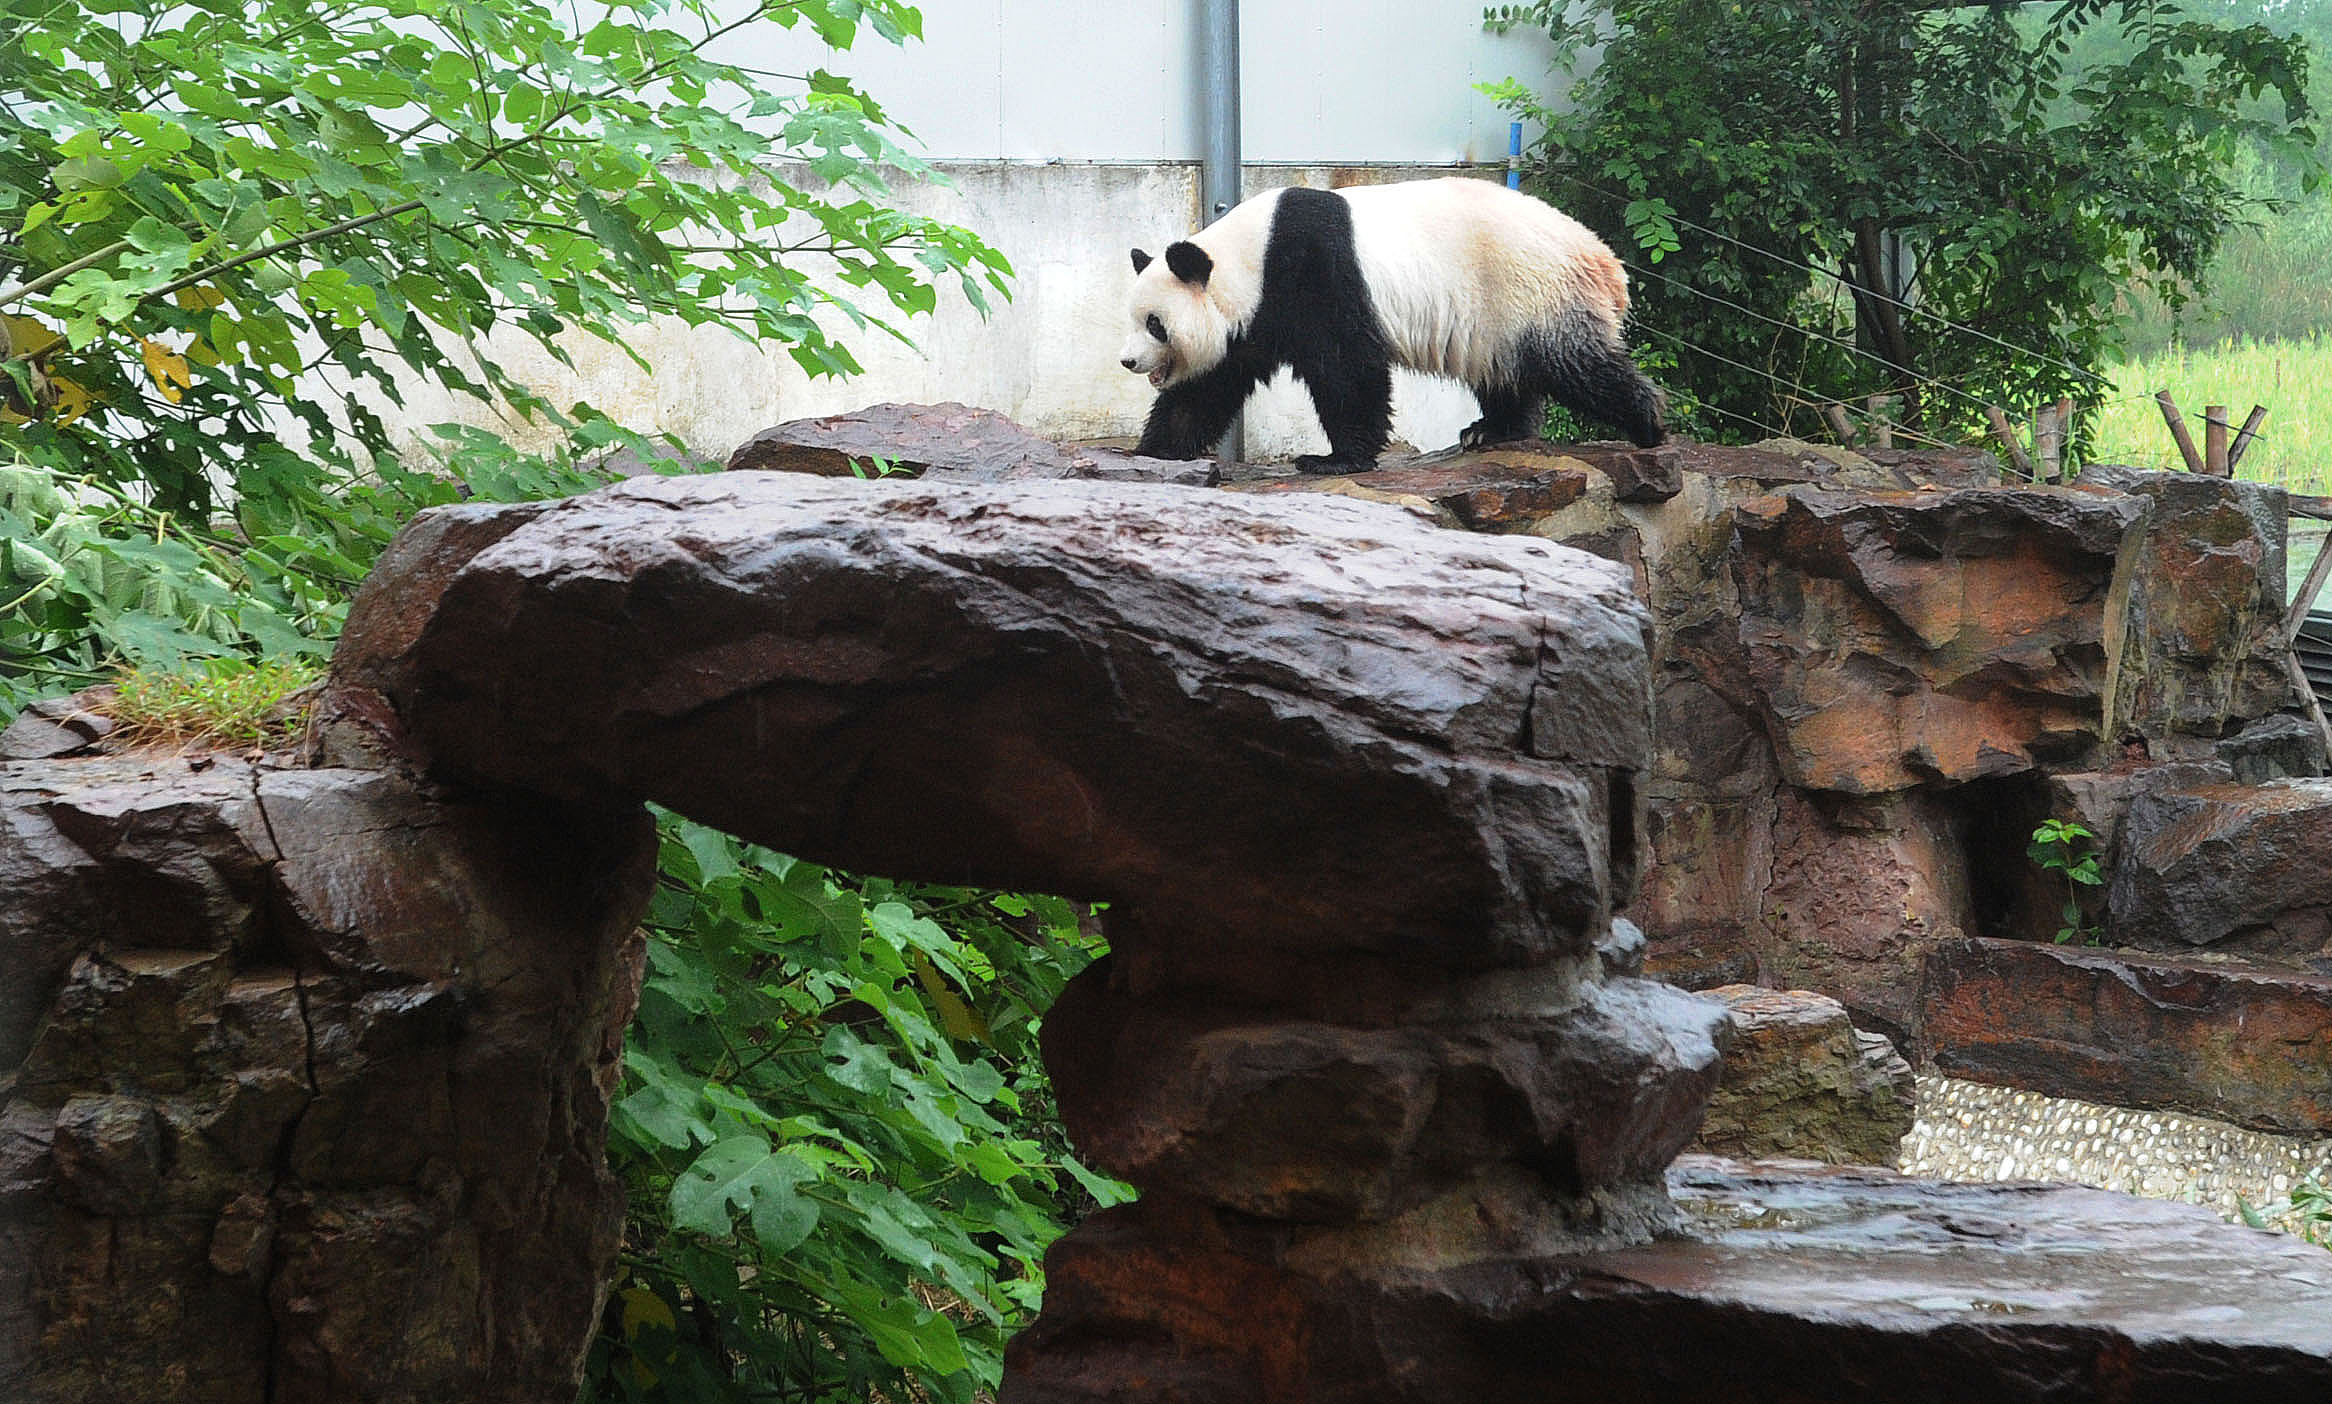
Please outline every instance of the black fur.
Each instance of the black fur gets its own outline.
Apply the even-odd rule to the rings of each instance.
[[[1233,338],[1222,362],[1209,371],[1160,391],[1137,451],[1150,456],[1181,458],[1203,457],[1223,435],[1253,389],[1286,365],[1307,386],[1331,446],[1331,454],[1298,460],[1307,470],[1371,467],[1390,436],[1391,359],[1356,258],[1350,208],[1341,197],[1325,191],[1291,188],[1280,194],[1266,246],[1259,305],[1245,333]]]
[[[1131,252],[1131,259],[1134,272],[1138,275],[1144,271],[1152,261],[1152,256],[1139,248],[1133,248]]]
[[[1186,241],[1178,241],[1169,245],[1164,255],[1170,271],[1183,282],[1204,288],[1214,267],[1211,257],[1197,245]]]
[[[1391,355],[1358,263],[1349,204],[1330,192],[1293,188],[1283,191],[1274,210],[1256,315],[1214,369],[1160,391],[1137,451],[1155,457],[1194,458],[1206,455],[1227,430],[1252,390],[1286,365],[1306,385],[1330,444],[1330,454],[1301,456],[1297,466],[1313,473],[1371,468],[1391,436]],[[1460,439],[1466,447],[1537,436],[1547,398],[1622,430],[1641,447],[1664,442],[1660,396],[1609,330],[1582,308],[1526,339],[1518,357],[1516,384],[1473,386],[1484,415]],[[1169,267],[1185,280],[1203,284],[1213,264],[1197,246],[1180,242],[1166,250]],[[1137,252],[1137,272],[1149,260]]]

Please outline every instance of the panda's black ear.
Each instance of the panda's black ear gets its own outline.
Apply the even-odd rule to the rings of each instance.
[[[1152,261],[1152,256],[1139,248],[1133,248],[1131,252],[1132,265],[1137,275],[1143,272]]]
[[[1203,249],[1187,241],[1178,241],[1167,248],[1165,258],[1171,272],[1181,281],[1200,287],[1205,287],[1213,267],[1213,261]]]

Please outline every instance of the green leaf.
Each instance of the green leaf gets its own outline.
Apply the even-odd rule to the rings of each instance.
[[[815,1169],[753,1134],[726,1138],[705,1149],[675,1181],[669,1198],[675,1226],[719,1238],[732,1231],[731,1208],[747,1210],[757,1243],[767,1254],[785,1253],[802,1242],[816,1226],[818,1214],[815,1204],[799,1195],[798,1186],[817,1177]]]

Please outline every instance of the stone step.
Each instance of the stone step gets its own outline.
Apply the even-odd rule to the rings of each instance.
[[[2226,960],[2171,957],[1980,938],[1940,942],[1927,957],[1924,986],[1924,1058],[1935,1070],[1960,1078],[2121,1106],[2176,1110],[2280,1134],[2332,1134],[2332,978]]]
[[[2123,1400],[2162,1404],[2320,1404],[2332,1395],[2332,1254],[2295,1238],[2226,1224],[2206,1209],[2065,1185],[1942,1183],[1869,1170],[1686,1157],[1668,1172],[1669,1189],[1686,1216],[1679,1232],[1642,1246],[1590,1252],[1514,1250],[1418,1261],[1425,1240],[1404,1240],[1408,1258],[1347,1266],[1315,1241],[1271,1239],[1226,1214],[1213,1234],[1190,1234],[1186,1209],[1138,1204],[1097,1213],[1051,1249],[1045,1316],[1010,1345],[1003,1404],[1159,1404],[1187,1400],[1369,1404],[1569,1404],[1775,1404],[1875,1400],[1896,1404],[1997,1404]]]

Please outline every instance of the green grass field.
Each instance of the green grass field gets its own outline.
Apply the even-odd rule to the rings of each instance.
[[[2309,494],[2332,495],[2332,335],[2318,333],[2304,339],[2268,342],[2245,339],[2134,360],[2117,369],[2115,398],[2099,411],[2093,461],[2159,468],[2180,467],[2180,457],[2151,395],[2157,390],[2170,389],[2199,448],[2203,438],[2202,417],[2205,404],[2225,404],[2236,426],[2256,403],[2270,408],[2259,441],[2250,446],[2237,475]]]

